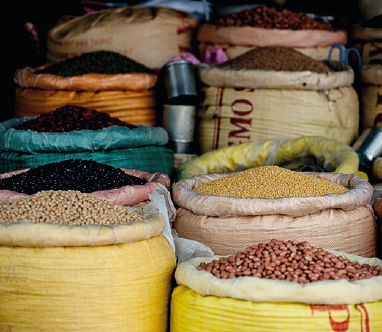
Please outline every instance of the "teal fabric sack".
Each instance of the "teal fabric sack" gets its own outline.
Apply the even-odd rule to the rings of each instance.
[[[110,165],[116,168],[120,168],[133,169],[153,173],[158,172],[166,174],[171,177],[174,170],[174,155],[171,149],[161,146],[145,146],[139,147],[92,152],[62,153],[48,153],[30,154],[14,152],[0,151],[0,174],[13,171],[36,167],[40,165],[71,159],[83,159],[87,160],[92,159],[98,162]]]
[[[129,148],[133,147],[152,146],[165,146],[168,142],[168,133],[164,128],[138,125],[138,128],[132,129],[116,126],[100,129],[102,130],[87,130],[73,131],[65,133],[49,133],[35,132],[31,130],[16,130],[12,128],[17,125],[35,118],[31,117],[24,117],[20,119],[13,119],[0,123],[0,150],[5,151],[21,152],[31,154],[43,152],[43,153],[54,152],[81,152],[85,151],[90,152]]]

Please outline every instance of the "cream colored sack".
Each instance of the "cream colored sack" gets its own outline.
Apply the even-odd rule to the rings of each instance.
[[[220,257],[218,256],[204,258],[196,258],[180,264],[177,268],[175,273],[175,277],[178,284],[188,287],[199,294],[205,296],[212,296],[230,298],[256,302],[279,302],[300,303],[324,305],[335,305],[356,304],[379,301],[382,300],[382,276],[350,282],[346,280],[332,280],[308,283],[303,285],[301,284],[277,280],[272,280],[254,277],[244,277],[226,280],[217,278],[207,271],[199,271],[195,268],[202,262],[208,263]],[[337,256],[341,256],[359,264],[369,264],[374,266],[378,265],[382,267],[382,260],[375,258],[366,258],[337,251],[332,251],[328,250]]]
[[[363,123],[363,128],[365,129],[369,127],[382,127],[382,113],[382,87],[381,89],[382,81],[382,66],[363,66],[360,71],[360,77],[362,84],[361,111]]]
[[[200,42],[198,48],[204,62],[206,58],[206,53],[213,48],[222,48],[229,60],[239,56],[253,49],[259,47],[257,46],[236,45],[224,44],[210,43]],[[302,47],[304,48],[297,47],[293,47],[293,49],[305,55],[317,60],[329,60],[329,53],[332,47],[333,46],[326,46],[324,47]],[[339,55],[340,55],[338,47],[332,51],[331,60],[339,61],[340,59]]]
[[[88,52],[103,50],[114,51],[124,55],[151,68],[159,69],[174,56],[187,52],[192,52],[192,35],[194,28],[198,25],[198,20],[192,14],[168,8],[128,6],[115,9],[109,9],[92,12],[57,25],[49,31],[47,45],[47,63],[52,64]]]
[[[296,161],[301,161],[316,164],[322,167],[327,171],[337,173],[345,173],[343,174],[357,173],[359,165],[359,159],[353,148],[339,141],[317,136],[304,136],[294,139],[278,139],[266,141],[257,141],[228,147],[213,151],[208,152],[198,157],[179,167],[178,174],[178,181],[196,175],[219,173],[226,173],[240,171],[255,167],[268,165],[272,166],[285,164]]]
[[[296,138],[302,136],[321,136],[338,140],[350,146],[358,136],[359,124],[359,108],[358,95],[352,86],[345,86],[323,91],[292,89],[255,89],[229,88],[210,86],[203,88],[204,98],[198,112],[199,120],[199,146],[202,153],[237,144],[266,140],[285,138]]]
[[[354,73],[351,67],[336,61],[323,61],[327,66],[334,70],[334,72],[289,71],[281,71],[254,69],[239,69],[227,67],[218,67],[214,65],[202,64],[197,65],[197,68],[201,82],[209,86],[216,86],[228,88],[267,89],[267,88],[278,89],[284,89],[315,90],[319,91],[332,89],[347,86],[351,86],[354,81]]]
[[[197,35],[198,42],[210,42],[220,44],[242,45],[261,46],[274,46],[297,47],[313,47],[330,46],[334,44],[347,44],[347,32],[343,30],[335,31],[313,30],[307,30],[271,29],[246,26],[242,27],[234,26],[224,27],[211,24],[203,24],[198,28]]]
[[[179,206],[174,226],[179,236],[200,242],[211,248],[215,254],[222,255],[233,254],[246,248],[251,245],[269,241],[273,239],[307,241],[315,246],[342,251],[366,257],[373,257],[376,252],[376,225],[373,211],[369,203],[373,193],[373,188],[367,181],[354,174],[349,175],[330,173],[304,173],[342,185],[352,189],[342,194],[333,194],[314,197],[289,197],[273,199],[228,197],[222,197],[213,195],[196,193],[191,190],[202,184],[229,175],[227,174],[215,174],[195,176],[179,181],[174,185],[172,196],[174,202]]]

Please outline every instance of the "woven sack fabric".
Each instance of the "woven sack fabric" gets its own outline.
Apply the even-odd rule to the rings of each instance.
[[[30,117],[24,117],[21,119],[13,119],[0,123],[0,150],[29,153],[44,152],[74,152],[107,150],[123,148],[129,148],[150,145],[165,146],[168,141],[168,134],[164,128],[139,125],[138,128],[130,129],[126,127],[114,126],[105,128],[98,130],[81,130],[62,133],[38,132],[30,130],[15,130],[14,127],[36,118]]]
[[[149,195],[152,194],[159,184],[163,185],[168,191],[170,188],[170,179],[166,174],[156,173],[149,173],[136,170],[120,169],[127,174],[146,180],[148,182],[143,185],[130,185],[110,190],[98,191],[90,193],[93,196],[113,203],[114,204],[132,206],[149,200]],[[0,190],[0,203],[5,203],[29,195],[8,190]],[[0,180],[6,178],[28,171],[29,169],[0,174]]]
[[[92,159],[98,162],[110,165],[116,168],[122,168],[138,170],[150,173],[155,173],[157,172],[165,174],[171,177],[174,167],[174,154],[172,150],[168,148],[160,146],[145,146],[141,147],[92,152],[50,153],[29,154],[14,152],[0,151],[0,173],[5,173],[34,167],[54,162],[58,162],[70,159],[81,159],[88,160]]]

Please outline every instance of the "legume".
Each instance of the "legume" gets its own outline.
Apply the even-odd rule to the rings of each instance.
[[[336,29],[329,23],[326,23],[322,21],[316,20],[306,15],[286,9],[279,10],[275,7],[259,6],[257,7],[248,9],[228,15],[228,16],[217,19],[216,24],[220,26],[247,26],[274,29],[288,29],[297,30],[306,29],[327,30],[332,31]]]
[[[96,191],[116,189],[128,185],[142,185],[146,183],[146,180],[127,174],[120,169],[115,168],[109,165],[97,162],[93,160],[70,159],[56,163],[51,163],[36,167],[22,173],[6,178],[0,180],[0,190],[10,190],[30,195],[46,190],[76,190],[84,193],[88,193]]]
[[[137,128],[136,125],[129,124],[114,117],[111,117],[109,114],[84,107],[73,105],[67,105],[56,109],[48,113],[45,113],[36,118],[15,126],[13,129],[18,130],[31,130],[37,132],[68,132],[76,130],[99,130],[103,128],[114,126],[127,127],[131,129]]]
[[[326,180],[321,179],[308,175],[286,169],[276,166],[264,166],[253,168],[217,179],[199,186],[192,191],[201,194],[210,194],[218,196],[233,197],[247,197],[268,198],[291,197],[297,196],[304,197],[319,196],[332,193],[342,193],[348,190],[348,188]]]
[[[324,72],[332,72],[333,70],[321,62],[303,54],[291,48],[283,47],[257,47],[233,59],[227,61],[216,66],[219,67],[244,68],[253,69],[265,69],[279,71],[301,71]]]
[[[82,54],[82,55],[67,59],[40,70],[36,70],[35,74],[50,74],[67,77],[87,74],[91,73],[108,74],[139,73],[155,73],[154,71],[122,54],[110,51],[95,51]]]
[[[26,221],[31,221],[34,223],[50,223],[79,226],[94,224],[102,225],[125,224],[135,220],[140,221],[147,218],[146,216],[138,214],[129,208],[118,205],[96,198],[89,194],[84,194],[78,191],[52,191],[42,191],[33,196],[25,197],[19,199],[5,204],[0,205],[0,223],[16,223]]]
[[[381,266],[373,266],[366,264],[361,265],[343,257],[332,254],[323,249],[312,246],[307,242],[289,241],[282,241],[274,239],[267,243],[260,243],[247,248],[243,251],[228,257],[222,257],[207,264],[203,262],[197,267],[197,270],[210,272],[216,277],[222,279],[230,279],[245,276],[250,276],[268,279],[283,280],[301,284],[305,284],[318,281],[327,280],[334,280],[345,279],[352,282],[358,280],[370,278],[376,276],[382,276]]]

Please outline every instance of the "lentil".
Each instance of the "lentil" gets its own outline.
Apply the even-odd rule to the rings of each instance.
[[[274,7],[260,6],[257,7],[243,10],[218,19],[216,21],[217,26],[247,26],[272,29],[282,29],[301,30],[306,29],[323,30],[334,31],[335,29],[330,23],[326,23],[322,21],[311,18],[310,16],[294,12],[288,9],[284,9],[280,10]]]
[[[122,54],[110,51],[96,51],[92,52],[88,52],[81,55],[64,60],[40,70],[36,70],[35,74],[50,74],[67,77],[82,75],[91,73],[108,74],[140,73],[150,73],[155,74],[154,71]]]
[[[340,256],[338,257],[321,248],[317,248],[311,245],[307,242],[289,241],[282,241],[274,239],[267,243],[260,243],[247,248],[245,251],[226,257],[222,257],[207,264],[203,262],[198,265],[197,270],[210,272],[216,277],[222,279],[230,279],[245,276],[249,276],[270,279],[283,280],[301,284],[305,284],[318,281],[346,279],[350,282],[382,275],[381,267],[367,264],[360,265]]]
[[[286,169],[276,166],[263,166],[261,167],[253,168],[217,179],[199,186],[192,190],[200,194],[210,194],[218,196],[233,197],[246,197],[269,198],[292,197],[296,196],[301,197],[306,197],[319,196],[332,193],[342,193],[348,190],[348,188],[326,180],[321,179],[308,175]]]
[[[132,221],[140,221],[147,218],[146,216],[138,214],[129,208],[118,205],[96,198],[89,194],[84,194],[78,191],[52,191],[42,191],[33,196],[28,197],[24,197],[6,204],[2,204],[0,208],[0,223],[16,223],[24,221],[31,221],[34,223],[50,223],[79,226],[94,224],[103,225],[122,224],[126,224]]]
[[[146,180],[127,174],[121,170],[106,164],[99,163],[93,160],[70,159],[56,163],[51,163],[36,167],[22,173],[6,178],[0,180],[0,190],[10,190],[30,195],[46,190],[76,190],[85,193],[104,190],[109,190],[128,185],[142,185],[146,183]]]
[[[109,114],[84,107],[72,105],[67,105],[43,114],[36,118],[15,126],[13,129],[18,130],[31,130],[37,132],[68,132],[76,130],[98,130],[112,126],[127,127],[131,129],[137,128],[136,125],[129,124],[114,117],[111,117]]]
[[[316,60],[297,51],[291,48],[285,47],[257,47],[233,59],[227,61],[216,66],[219,67],[244,68],[253,69],[264,69],[280,71],[301,71],[324,72],[332,72],[333,70],[320,61]]]

